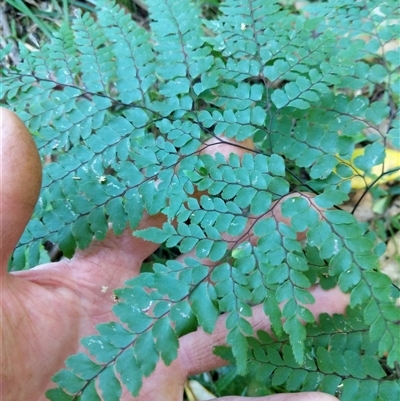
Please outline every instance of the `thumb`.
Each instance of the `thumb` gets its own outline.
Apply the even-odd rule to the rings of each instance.
[[[270,396],[260,397],[240,397],[232,396],[224,397],[212,400],[210,401],[339,401],[336,397],[326,394],[318,392],[306,392],[302,393],[282,394],[275,394]]]
[[[0,262],[2,266],[6,265],[8,259],[30,218],[36,204],[41,186],[42,168],[39,155],[35,144],[30,134],[22,121],[10,110],[0,108],[0,164],[1,168],[0,181]],[[4,267],[1,273],[5,273]]]

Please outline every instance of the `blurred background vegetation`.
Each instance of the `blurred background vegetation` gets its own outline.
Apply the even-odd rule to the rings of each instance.
[[[11,68],[21,62],[20,49],[21,45],[33,51],[51,39],[52,33],[58,30],[62,23],[69,23],[79,8],[85,12],[95,13],[95,1],[55,0],[40,1],[30,0],[1,0],[0,5],[0,48],[4,48],[11,43],[11,52],[5,61]],[[381,268],[400,286],[400,184],[399,180],[400,170],[397,174],[388,181],[384,178],[367,193],[364,188],[353,187],[351,198],[344,208],[353,212],[358,219],[369,225],[387,245],[387,249],[381,260]],[[272,388],[265,382],[260,382],[254,377],[237,376],[234,367],[228,367],[200,375],[187,382],[186,397],[188,401],[209,399],[230,394],[258,396],[279,392],[279,389]],[[148,28],[149,24],[147,8],[143,0],[117,0],[140,26]],[[154,262],[164,262],[177,256],[175,249],[160,248],[143,266],[143,270],[150,270]],[[211,19],[218,15],[220,0],[194,0],[200,4],[204,18]],[[311,2],[307,0],[280,0],[281,5],[294,13],[303,13],[304,6]],[[57,260],[60,256],[52,243],[43,250],[42,261]],[[400,167],[400,153],[394,150],[387,153],[387,163]],[[370,98],[377,97],[377,93],[369,93]],[[392,45],[398,48],[400,38]]]

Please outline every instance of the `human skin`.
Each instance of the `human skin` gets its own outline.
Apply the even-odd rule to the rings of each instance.
[[[118,238],[110,230],[104,241],[94,241],[87,249],[77,251],[71,260],[64,258],[60,262],[42,265],[27,271],[7,273],[7,262],[31,215],[39,193],[41,181],[41,165],[34,142],[21,121],[10,111],[1,108],[0,115],[1,122],[0,231],[0,283],[1,287],[0,300],[1,315],[0,326],[1,335],[0,344],[1,365],[0,376],[0,392],[2,401],[18,401],[22,400],[41,401],[46,399],[44,395],[46,389],[54,387],[50,377],[64,366],[64,360],[70,355],[84,350],[78,341],[83,337],[96,333],[95,325],[115,319],[111,309],[114,304],[111,293],[115,288],[122,287],[125,281],[139,274],[142,262],[157,249],[158,245],[133,237],[129,228]],[[211,353],[215,345],[224,344],[225,333],[224,316],[220,317],[214,333],[206,334],[200,329],[181,338],[177,359],[168,368],[161,361],[152,375],[145,380],[137,401],[182,401],[184,383],[188,376],[223,366],[225,362]],[[316,316],[321,312],[343,313],[349,299],[336,288],[327,292],[316,286],[312,291],[317,303],[309,307]],[[304,393],[300,394],[288,394],[257,398],[257,400],[274,401],[295,400],[300,401],[331,400],[336,398],[320,393]],[[251,322],[256,329],[269,330],[270,326],[260,307],[254,307]],[[162,225],[165,218],[161,215],[143,217],[138,229]],[[274,217],[282,221],[278,204],[274,209]],[[219,400],[232,401],[244,400],[243,397],[226,397]],[[127,401],[135,399],[125,391],[122,400]],[[234,150],[227,145],[222,151],[227,153]]]

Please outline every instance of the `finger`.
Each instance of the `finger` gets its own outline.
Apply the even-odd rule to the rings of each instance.
[[[73,262],[78,261],[83,259],[88,262],[92,260],[101,261],[102,266],[108,268],[111,266],[117,266],[129,269],[135,273],[138,273],[142,262],[159,248],[160,244],[151,242],[134,236],[131,228],[126,228],[122,234],[118,236],[110,229],[105,239],[101,241],[94,240],[89,247],[83,250],[78,250],[72,259]],[[145,212],[141,221],[134,231],[145,229],[151,227],[156,227],[161,228],[163,223],[167,220],[166,216],[160,213],[150,216]]]
[[[331,395],[318,392],[303,392],[305,393],[281,394],[276,394],[268,396],[260,397],[241,397],[233,396],[223,397],[209,401],[272,401],[334,401],[339,399]]]
[[[195,332],[186,335],[181,338],[179,354],[178,356],[181,360],[182,366],[185,366],[187,370],[187,376],[190,376],[219,368],[226,365],[226,361],[213,354],[213,350],[215,346],[226,345],[226,340],[227,330],[225,325],[226,315],[222,315],[217,321],[215,329],[213,333],[209,334],[200,328]],[[337,287],[327,291],[322,290],[319,286],[315,286],[310,291],[316,300],[315,304],[308,307],[317,319],[321,311],[330,314],[338,313],[343,314],[348,304],[348,296],[342,293]],[[262,330],[271,332],[271,325],[269,320],[264,313],[262,305],[258,305],[252,308],[253,316],[249,320],[255,331]]]
[[[1,130],[0,144],[1,148],[0,201],[0,243],[1,249],[0,261],[3,267],[1,271],[4,275],[7,261],[31,216],[39,195],[41,185],[42,169],[40,158],[35,144],[29,132],[22,121],[10,110],[0,108]]]

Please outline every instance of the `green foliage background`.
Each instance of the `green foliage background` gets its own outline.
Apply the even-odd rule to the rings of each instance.
[[[176,357],[179,337],[199,326],[212,333],[218,315],[227,313],[228,347],[216,351],[233,362],[236,375],[250,374],[276,392],[319,390],[338,395],[341,400],[395,400],[400,394],[397,370],[400,354],[397,293],[389,278],[379,271],[378,258],[384,250],[373,232],[339,207],[349,196],[353,175],[368,177],[373,166],[383,163],[386,147],[400,148],[399,121],[399,48],[387,49],[386,45],[397,39],[399,7],[396,1],[334,1],[310,4],[302,13],[294,13],[275,1],[224,1],[213,18],[203,19],[198,3],[187,0],[147,0],[151,29],[142,28],[114,2],[99,0],[95,18],[89,13],[78,13],[72,24],[64,23],[50,42],[34,52],[21,47],[22,62],[16,68],[3,66],[3,105],[16,111],[29,128],[46,163],[42,190],[35,212],[10,262],[14,270],[37,265],[44,239],[57,243],[67,257],[89,245],[93,239],[104,239],[110,222],[117,235],[128,225],[135,230],[145,210],[149,214],[163,213],[169,218],[162,228],[133,231],[135,235],[185,253],[194,249],[198,258],[208,258],[219,265],[213,269],[193,259],[154,264],[153,270],[127,282],[125,288],[115,291],[120,301],[113,309],[120,322],[99,325],[99,334],[81,340],[92,356],[77,354],[67,359],[67,368],[53,376],[57,387],[46,394],[49,400],[118,400],[124,385],[137,396],[143,377],[151,374],[160,357],[167,365]],[[337,285],[352,296],[347,316],[321,316],[318,325],[306,306],[314,301],[308,289],[318,281],[325,289]],[[252,139],[257,149],[242,158],[200,155],[196,151],[211,136],[222,142],[227,138]],[[304,198],[291,198],[283,203],[283,214],[292,219],[291,227],[261,217],[289,193],[304,190],[316,194],[312,202],[319,207],[332,209],[320,217]],[[255,333],[248,321],[252,305],[261,303],[272,323],[275,339],[262,332]],[[353,160],[356,171],[349,161],[357,143],[365,146],[365,154]],[[256,247],[245,240],[249,222],[258,240]],[[222,233],[240,236],[230,249]],[[308,229],[305,245],[296,241],[296,233]],[[193,196],[195,189],[207,192],[198,200]],[[283,311],[277,306],[286,301]],[[151,314],[145,313],[154,304]]]

